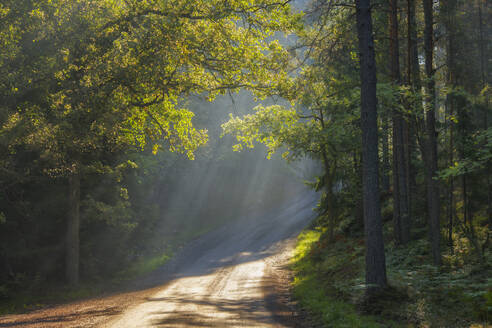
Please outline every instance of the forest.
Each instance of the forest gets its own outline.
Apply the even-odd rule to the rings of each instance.
[[[0,315],[30,311],[49,304],[100,295],[102,286],[117,285],[163,266],[183,245],[244,215],[286,207],[308,187],[316,192],[315,218],[299,236],[290,264],[292,297],[306,315],[304,327],[486,327],[492,322],[492,71],[492,3],[486,0],[16,0],[0,1]]]

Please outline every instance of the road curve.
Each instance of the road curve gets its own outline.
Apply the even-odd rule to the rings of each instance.
[[[279,320],[268,294],[271,275],[266,274],[281,257],[285,257],[286,248],[291,240],[313,217],[312,209],[315,202],[315,194],[308,193],[293,202],[288,207],[265,214],[255,214],[255,217],[244,218],[200,239],[182,254],[185,262],[177,264],[175,269],[178,273],[160,290],[140,304],[126,311],[118,318],[105,326],[110,328],[151,327],[283,327],[293,326],[286,320]]]

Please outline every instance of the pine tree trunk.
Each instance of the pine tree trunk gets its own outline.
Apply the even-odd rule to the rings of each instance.
[[[398,120],[393,119],[393,133],[392,137],[393,143],[393,203],[393,231],[395,243],[398,245],[402,244],[401,231],[401,217],[400,208],[401,210],[400,201],[401,197],[400,192],[399,173],[400,171],[398,165],[399,162],[398,157],[398,140],[397,136],[399,129],[394,125],[398,125]]]
[[[69,207],[67,219],[66,251],[66,278],[69,285],[77,285],[79,282],[79,244],[80,208],[80,177],[78,173],[74,173],[69,178]]]
[[[420,68],[418,54],[418,35],[417,31],[416,10],[416,5],[415,0],[408,0],[408,43],[409,41],[408,50],[410,55],[408,64],[410,72],[409,73],[411,84],[415,92],[419,93],[421,92],[422,84],[420,76]]]
[[[433,38],[433,0],[423,0],[425,24],[424,36],[425,58],[425,69],[427,77],[427,89],[426,102],[427,106],[426,117],[426,133],[427,163],[425,163],[425,176],[427,188],[427,200],[429,220],[429,232],[433,261],[436,266],[441,265],[440,238],[440,204],[438,183],[434,178],[438,170],[437,163],[437,133],[435,127],[435,84],[434,79],[433,56],[434,41]]]
[[[378,143],[376,82],[376,70],[370,0],[356,0],[356,7],[357,29],[359,44],[361,91],[361,117],[362,139],[363,173],[364,226],[366,251],[366,284],[371,287],[383,288],[387,284],[385,259],[383,239],[378,176]]]
[[[389,150],[389,144],[388,140],[389,132],[388,123],[388,119],[385,114],[382,121],[382,154],[383,158],[382,163],[383,166],[382,171],[382,191],[384,194],[388,194],[390,189],[390,182],[389,173],[390,169]]]
[[[401,238],[401,207],[400,202],[401,198],[400,191],[401,189],[399,176],[401,171],[399,167],[399,154],[401,147],[401,143],[399,138],[401,127],[401,121],[398,117],[397,111],[393,109],[392,114],[392,124],[393,174],[393,227],[395,243],[398,245],[402,243]],[[400,82],[398,42],[397,9],[397,0],[389,0],[389,35],[390,45],[389,43],[390,73],[392,83],[399,84]]]
[[[454,50],[454,28],[452,24],[452,20],[451,15],[455,7],[455,0],[449,0],[442,3],[441,9],[444,13],[445,18],[445,25],[447,32],[447,47],[446,51],[447,55],[446,59],[448,68],[448,71],[446,81],[447,86],[454,88],[455,84],[456,74]],[[456,210],[456,205],[454,192],[455,188],[455,180],[452,175],[449,182],[448,195],[448,244],[452,253],[454,252],[453,232]],[[455,137],[454,124],[455,124],[451,118],[455,115],[455,102],[453,98],[448,95],[446,102],[448,114],[449,144],[449,167],[454,166]]]
[[[410,238],[410,233],[412,222],[414,210],[413,211],[414,201],[415,197],[417,188],[416,177],[416,170],[412,162],[412,158],[416,148],[415,128],[410,116],[411,115],[407,115],[408,121],[403,121],[406,123],[404,128],[405,136],[405,141],[404,146],[405,152],[405,156],[407,188],[407,200],[409,216],[409,219],[407,220],[408,226],[407,230]]]
[[[417,101],[411,104],[414,112],[422,113],[421,91],[422,85],[421,81],[418,48],[418,39],[416,15],[416,0],[407,0],[407,6],[408,16],[407,20],[408,38],[408,69],[409,83],[413,92],[417,95]],[[409,196],[410,194],[409,205],[411,210],[410,214],[413,219],[415,213],[415,203],[414,199],[418,198],[417,190],[416,173],[416,169],[412,162],[412,156],[415,152],[417,148],[417,142],[416,137],[419,127],[417,121],[411,118],[409,126],[409,137],[408,154],[407,158],[409,164],[408,168],[409,180]]]
[[[401,235],[401,244],[407,244],[410,240],[411,219],[410,216],[410,187],[409,183],[410,179],[409,148],[409,126],[401,114],[401,132],[400,143],[401,147],[398,153],[398,160],[400,195],[401,198],[400,203]]]
[[[364,226],[364,221],[363,198],[362,191],[360,194],[356,194],[361,197],[356,197],[355,201],[354,212],[355,221],[360,227]],[[362,160],[358,158],[356,150],[353,153],[353,172],[354,176],[358,178],[357,184],[358,185],[354,186],[355,190],[362,190],[361,185],[362,187]]]
[[[395,240],[397,244],[406,244],[410,239],[410,224],[409,205],[407,160],[406,157],[404,131],[406,126],[401,113],[396,107],[393,111],[393,174],[394,224]],[[389,16],[390,40],[390,71],[392,82],[396,85],[401,84],[399,56],[398,28],[397,5],[397,0],[389,0],[390,8]]]
[[[485,54],[486,43],[484,35],[484,29],[482,9],[482,0],[478,0],[479,28],[479,34],[480,38],[479,42],[480,56],[480,65],[482,81],[482,88],[485,88],[487,84],[488,71],[487,68],[487,62]],[[492,164],[490,159],[487,163],[485,170],[485,173],[487,177],[487,200],[488,204],[487,209],[489,233],[489,238],[492,234],[492,180],[491,182],[492,168],[491,170]],[[489,104],[487,97],[486,104],[486,109],[484,113],[484,130],[487,131],[488,129],[488,119],[489,121],[488,112]]]
[[[447,212],[448,220],[448,245],[452,253],[454,253],[453,231],[454,225],[455,206],[454,193],[454,179],[451,175],[448,189],[448,214]],[[450,119],[448,122],[449,136],[449,161],[448,163],[449,167],[454,166],[454,138],[453,123]],[[448,100],[447,105],[448,115],[450,118],[454,114],[453,107]]]

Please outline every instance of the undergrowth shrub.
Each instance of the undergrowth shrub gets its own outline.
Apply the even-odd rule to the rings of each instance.
[[[388,243],[386,249],[389,288],[375,301],[370,304],[365,304],[364,265],[364,238],[337,234],[331,241],[326,237],[326,228],[316,228],[303,232],[299,237],[292,266],[296,276],[293,283],[295,296],[303,307],[312,313],[326,327],[397,327],[401,324],[405,327],[485,327],[492,317],[492,277],[490,273],[492,258],[489,251],[484,253],[485,262],[460,260],[464,253],[445,254],[442,268],[433,267],[427,239],[416,239],[403,247]],[[385,227],[385,233],[389,230],[389,222]]]

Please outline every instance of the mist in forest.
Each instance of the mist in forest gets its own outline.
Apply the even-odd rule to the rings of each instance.
[[[106,129],[119,119],[127,124],[124,117],[115,118],[115,113],[110,111],[105,116],[93,109],[111,108],[106,96],[89,96],[81,91],[81,108],[76,109],[62,100],[56,101],[48,96],[50,88],[39,88],[32,92],[39,94],[31,99],[28,92],[19,98],[14,91],[4,91],[10,96],[3,119],[2,138],[0,145],[3,159],[2,184],[4,188],[0,204],[0,298],[15,295],[21,286],[25,290],[51,283],[67,282],[67,271],[80,272],[80,281],[104,280],[145,258],[166,254],[171,256],[180,245],[227,222],[284,204],[292,197],[306,188],[303,180],[314,179],[314,163],[308,160],[288,163],[277,153],[268,161],[264,145],[233,153],[234,138],[229,135],[222,137],[221,124],[229,120],[229,114],[242,115],[249,113],[258,104],[250,92],[225,93],[212,102],[206,99],[207,95],[193,92],[179,100],[179,108],[185,108],[194,113],[193,126],[198,130],[207,130],[208,142],[195,150],[193,146],[194,160],[190,160],[187,155],[171,149],[169,142],[150,118],[127,137],[120,130],[117,137]],[[34,67],[43,67],[50,78],[58,68],[49,69],[42,60],[54,55],[47,45],[55,45],[58,35],[39,19],[36,31],[47,30],[39,37],[45,41],[23,43],[17,56],[26,62],[25,70],[16,70],[20,81],[30,81]],[[67,21],[63,33],[68,33],[65,41],[81,39],[89,20],[75,20],[81,11],[62,5]],[[26,122],[17,119],[23,108],[12,106],[21,100],[26,101],[24,110],[32,110],[33,117],[40,114],[37,105],[41,98],[54,100],[53,108],[47,107],[45,120]],[[33,17],[24,16],[22,9],[14,21],[23,29]],[[57,48],[64,56],[60,67],[75,54]],[[74,186],[72,177],[76,177],[76,200],[70,197]],[[278,103],[280,99],[265,99],[263,105]],[[52,115],[55,106],[61,116]],[[71,222],[76,222],[77,229],[70,229]],[[27,40],[35,36],[25,32]],[[158,153],[153,147],[156,143],[160,146]],[[13,68],[5,64],[4,68],[9,71]],[[18,41],[8,39],[14,45]],[[134,143],[131,138],[141,139]],[[67,255],[72,248],[77,250]],[[164,116],[160,119],[169,122]]]
[[[209,139],[208,144],[197,151],[195,160],[177,161],[163,172],[173,182],[156,184],[157,192],[153,197],[160,206],[161,220],[158,227],[165,233],[194,233],[198,234],[218,224],[233,220],[245,215],[250,215],[279,206],[306,189],[305,181],[313,179],[317,166],[312,160],[304,159],[289,163],[282,159],[280,152],[268,160],[266,149],[263,145],[258,145],[253,149],[245,149],[240,152],[235,152],[231,149],[235,139],[229,135],[222,136],[221,124],[228,120],[230,113],[234,115],[243,115],[251,112],[256,103],[248,92],[239,93],[221,96],[212,102],[196,97],[190,98],[187,105],[196,115],[194,121],[197,128],[208,130]],[[274,102],[271,98],[268,102]]]

